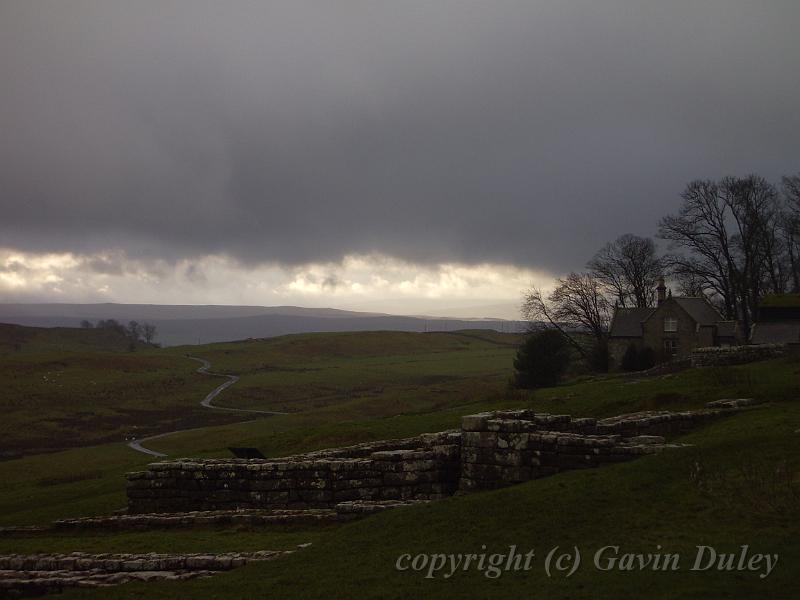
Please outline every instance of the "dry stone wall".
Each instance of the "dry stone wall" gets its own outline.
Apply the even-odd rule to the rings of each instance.
[[[385,501],[438,499],[452,494],[457,488],[460,469],[460,431],[448,431],[399,440],[390,440],[270,460],[224,459],[183,459],[150,464],[147,471],[128,474],[128,513],[139,513],[254,509],[315,509],[332,508],[347,501]]]
[[[128,514],[181,513],[192,511],[257,511],[239,515],[256,523],[288,522],[295,519],[340,520],[407,502],[434,500],[462,491],[497,488],[569,470],[622,462],[678,446],[666,442],[666,438],[681,434],[718,417],[757,404],[752,398],[714,401],[703,410],[680,412],[653,411],[628,414],[599,420],[538,413],[531,410],[499,411],[462,417],[462,429],[397,440],[388,440],[276,459],[185,459],[152,463],[146,471],[128,474]],[[195,520],[228,519],[228,515],[196,514]],[[188,519],[176,514],[164,518],[171,524],[184,524]],[[121,522],[119,526],[132,526],[140,521]],[[308,511],[304,515],[281,511]]]
[[[780,344],[756,344],[750,345],[723,347],[696,348],[691,355],[691,367],[724,366],[742,364],[779,357],[785,354],[787,346]]]
[[[497,488],[554,474],[567,470],[596,467],[611,463],[622,462],[678,446],[665,443],[665,436],[683,433],[721,414],[720,409],[678,413],[666,412],[650,412],[636,413],[600,420],[587,418],[573,419],[567,415],[542,414],[527,410],[484,413],[467,416],[462,419],[462,466],[460,489],[466,491]]]

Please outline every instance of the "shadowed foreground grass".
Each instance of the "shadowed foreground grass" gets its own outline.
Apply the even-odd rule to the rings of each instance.
[[[700,490],[689,474],[697,461],[736,474],[740,465],[755,462],[767,472],[788,460],[794,469],[799,469],[796,428],[800,422],[797,404],[785,404],[732,417],[686,437],[693,447],[606,468],[573,472],[497,491],[480,493],[383,514],[327,531],[308,549],[275,562],[252,566],[203,581],[122,586],[114,591],[114,598],[264,598],[366,598],[528,596],[540,598],[795,598],[800,554],[797,498],[781,513],[768,508],[768,497],[778,492],[766,488],[748,497],[743,487],[737,497],[719,497]],[[506,552],[512,544],[522,551],[536,550],[530,572],[508,572],[493,580],[476,570],[426,580],[424,572],[396,571],[395,564],[400,554]],[[690,571],[698,545],[708,545],[720,552],[740,552],[740,545],[748,545],[752,552],[779,554],[779,563],[769,577],[760,580],[758,572]],[[670,552],[680,555],[680,571],[600,571],[591,564],[594,552],[607,545],[619,545],[622,553]],[[555,546],[580,549],[583,564],[571,578],[556,574],[550,578],[544,573],[544,556]],[[71,592],[64,597],[104,598],[103,593]]]

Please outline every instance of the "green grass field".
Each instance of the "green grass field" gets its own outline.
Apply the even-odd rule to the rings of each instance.
[[[377,416],[432,409],[450,404],[454,398],[477,397],[503,388],[517,337],[486,332],[418,334],[383,332],[356,334],[319,334],[290,336],[250,342],[156,349],[142,345],[130,353],[126,337],[102,330],[40,329],[0,325],[0,408],[5,416],[0,425],[0,453],[34,453],[128,439],[164,432],[244,420],[244,416],[201,408],[198,401],[214,386],[215,379],[194,372],[199,364],[186,358],[187,352],[212,360],[213,370],[241,374],[241,381],[216,402],[221,406],[297,413],[332,407],[341,416]]]
[[[208,388],[208,378],[195,373],[196,363],[140,343],[134,352],[129,351],[130,343],[126,337],[113,331],[58,328],[40,329],[0,324],[0,408],[4,417],[0,423],[0,455],[29,454],[139,437],[149,432],[165,431],[232,421],[241,418],[199,409],[198,399]]]
[[[0,536],[0,551],[204,551],[282,549],[310,541],[313,545],[289,557],[194,582],[125,585],[110,592],[69,591],[64,597],[113,598],[339,598],[474,597],[609,598],[794,598],[800,578],[800,525],[800,361],[794,357],[734,367],[702,369],[653,378],[607,377],[584,380],[534,392],[507,390],[516,338],[479,334],[317,334],[190,348],[193,353],[212,361],[214,370],[242,374],[242,381],[220,396],[218,404],[291,410],[293,414],[205,428],[152,441],[151,446],[172,456],[226,456],[228,445],[257,446],[269,457],[388,437],[400,437],[458,426],[460,416],[481,410],[522,407],[581,416],[605,416],[638,410],[699,408],[708,400],[726,397],[759,397],[770,401],[771,406],[735,415],[682,438],[693,446],[602,469],[572,472],[501,490],[461,496],[423,506],[396,510],[349,524],[318,529],[288,528],[245,530],[218,528],[120,534],[17,534]],[[118,442],[26,457],[0,463],[0,525],[45,523],[56,518],[109,513],[125,505],[123,474],[150,462]],[[485,544],[487,552],[504,552],[509,545],[537,551],[532,570],[490,579],[474,570],[443,579],[394,568],[401,553],[478,553]],[[707,544],[725,552],[748,544],[754,551],[780,554],[780,563],[766,580],[753,573],[688,571],[697,544]],[[681,572],[601,572],[591,567],[591,554],[605,545],[619,545],[627,552],[655,552],[657,546],[685,557]],[[553,546],[580,548],[585,564],[569,579],[544,574],[543,557]],[[186,347],[136,353],[135,359],[171,361],[205,392],[217,381],[190,372],[194,365],[183,357]]]

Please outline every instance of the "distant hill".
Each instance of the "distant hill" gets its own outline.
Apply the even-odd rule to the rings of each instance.
[[[136,320],[159,319],[163,320],[182,319],[235,318],[263,315],[283,315],[325,317],[351,317],[384,316],[386,313],[358,312],[327,308],[309,308],[293,306],[276,306],[186,305],[127,304],[113,303],[81,304],[59,303],[37,303],[33,304],[13,303],[0,303],[0,318],[11,316],[16,317],[53,317],[79,319],[99,319]]]
[[[156,341],[166,346],[205,343],[277,336],[294,333],[385,330],[418,332],[431,331],[451,331],[459,329],[484,329],[508,332],[524,331],[526,323],[518,321],[459,319],[440,317],[401,316],[378,313],[348,311],[328,308],[308,308],[292,306],[268,307],[257,306],[105,304],[0,304],[0,322],[37,327],[78,327],[83,319],[93,322],[103,319],[115,319],[123,323],[133,320],[149,322],[157,327]]]
[[[123,334],[117,331],[106,329],[83,329],[64,327],[42,328],[0,323],[0,354],[57,351],[97,351],[128,352],[131,347],[131,340]],[[137,346],[146,346],[141,343]]]

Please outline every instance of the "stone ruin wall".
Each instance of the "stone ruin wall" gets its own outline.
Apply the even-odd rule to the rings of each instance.
[[[596,467],[629,460],[676,446],[665,442],[665,437],[684,433],[720,415],[719,409],[679,413],[659,412],[637,413],[599,420],[589,418],[573,419],[567,415],[550,415],[522,409],[521,411],[502,411],[465,416],[462,420],[462,463],[460,490],[465,491],[497,488],[575,469]]]
[[[462,431],[453,430],[398,440],[389,440],[274,459],[184,459],[151,463],[146,471],[128,474],[128,510],[129,514],[259,509],[332,509],[352,503],[433,500],[468,491],[497,488],[569,470],[622,462],[678,446],[664,442],[666,437],[682,434],[711,420],[758,402],[751,400],[722,400],[710,403],[705,410],[681,412],[642,412],[599,420],[538,413],[528,410],[490,412],[462,417]]]
[[[313,509],[332,508],[349,501],[430,500],[452,495],[457,488],[460,468],[460,433],[454,430],[399,440],[389,440],[275,459],[184,459],[151,464],[146,471],[128,474],[128,513],[144,513],[252,509]]]
[[[725,366],[748,363],[783,356],[788,348],[782,344],[755,344],[753,345],[699,348],[692,351],[691,356],[691,367]]]

